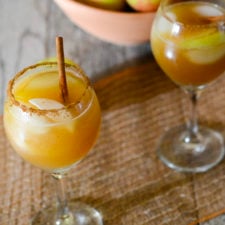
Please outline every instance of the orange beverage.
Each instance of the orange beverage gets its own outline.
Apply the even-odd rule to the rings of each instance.
[[[223,24],[215,23],[218,18],[224,17],[224,8],[221,8],[212,3],[199,1],[183,2],[171,5],[166,8],[160,9],[156,17],[152,28],[151,37],[152,49],[155,57],[160,66],[169,77],[176,83],[183,86],[195,86],[200,87],[214,80],[225,71],[225,19]]]
[[[8,90],[8,95],[4,109],[4,123],[6,132],[9,139],[17,153],[27,161],[40,168],[53,172],[58,172],[66,170],[86,155],[94,144],[100,128],[101,116],[99,104],[95,93],[86,77],[74,66],[66,65],[66,73],[69,97],[66,104],[63,103],[60,95],[59,87],[58,68],[56,63],[44,63],[27,68],[20,73],[9,83]]]

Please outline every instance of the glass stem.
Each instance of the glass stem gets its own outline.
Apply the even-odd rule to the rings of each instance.
[[[191,103],[191,108],[189,121],[188,126],[189,131],[190,139],[194,139],[198,136],[197,135],[199,129],[198,125],[197,112],[197,104],[199,96],[199,91],[193,90],[188,90],[187,92],[189,96]]]
[[[56,188],[57,204],[57,212],[56,225],[59,225],[64,224],[64,221],[71,217],[68,206],[67,199],[67,195],[65,190],[64,179],[64,175],[60,174],[52,174],[53,180],[54,178]]]

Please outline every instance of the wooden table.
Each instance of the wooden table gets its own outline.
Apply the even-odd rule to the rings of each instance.
[[[119,46],[104,42],[86,33],[69,21],[67,17],[63,14],[53,1],[39,0],[7,1],[0,0],[0,13],[1,17],[0,24],[1,31],[0,40],[0,112],[2,112],[4,96],[7,82],[14,74],[24,67],[41,60],[55,55],[55,36],[60,35],[64,37],[65,56],[77,62],[81,66],[92,81],[96,81],[106,76],[109,76],[125,68],[138,63],[143,60],[152,60],[149,44],[148,43],[137,46]],[[220,216],[208,222],[200,223],[202,225],[220,225],[225,224],[225,216]],[[9,225],[17,224],[16,222]],[[1,222],[1,213],[0,220]]]

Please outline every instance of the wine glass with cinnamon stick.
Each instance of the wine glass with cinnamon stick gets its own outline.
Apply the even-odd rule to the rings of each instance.
[[[8,138],[16,152],[25,160],[33,165],[46,171],[53,177],[56,183],[57,199],[57,205],[41,210],[33,220],[31,224],[66,225],[103,225],[101,214],[95,209],[83,203],[78,202],[74,203],[68,202],[66,198],[66,190],[63,184],[64,177],[75,164],[85,157],[95,143],[100,129],[101,117],[100,108],[97,97],[88,79],[78,65],[64,64],[64,58],[62,54],[59,57],[59,63],[49,62],[41,63],[27,67],[20,72],[9,82],[8,87],[7,97],[4,108],[4,125]],[[61,75],[59,80],[59,70]],[[62,43],[61,41],[56,43]]]
[[[222,159],[224,155],[224,143],[223,136],[218,132],[203,126],[198,125],[196,109],[197,104],[200,94],[211,83],[224,73],[225,69],[225,0],[162,0],[153,23],[151,34],[151,45],[154,56],[156,60],[167,76],[174,82],[189,96],[191,103],[191,110],[189,122],[183,125],[169,129],[161,138],[158,149],[158,154],[161,160],[168,166],[179,171],[192,172],[204,172],[218,164]]]

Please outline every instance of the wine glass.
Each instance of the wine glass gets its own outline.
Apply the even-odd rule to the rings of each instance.
[[[192,105],[189,123],[169,129],[161,138],[157,151],[158,156],[168,167],[185,172],[204,172],[218,164],[224,156],[224,143],[223,136],[217,131],[198,125],[196,111],[196,106],[201,92],[211,83],[217,78],[224,73],[225,69],[225,0],[162,0],[155,16],[151,32],[151,47],[154,56],[159,65],[168,77],[182,89],[190,98]]]
[[[68,91],[68,101],[64,103],[60,94],[57,63],[51,62],[45,62],[27,67],[20,72],[9,82],[8,87],[7,96],[4,107],[4,125],[7,136],[15,151],[25,160],[37,167],[46,171],[53,177],[56,182],[57,202],[56,206],[45,208],[34,217],[32,224],[65,225],[85,225],[89,224],[98,225],[103,225],[101,214],[95,209],[90,206],[80,202],[73,203],[67,202],[65,188],[63,184],[64,178],[67,173],[75,164],[85,157],[92,147],[96,140],[99,132],[101,120],[101,115],[100,108],[97,97],[88,79],[78,65],[65,64],[65,71],[67,79]]]

